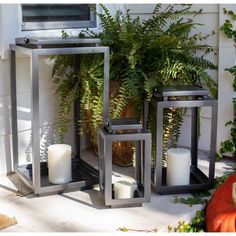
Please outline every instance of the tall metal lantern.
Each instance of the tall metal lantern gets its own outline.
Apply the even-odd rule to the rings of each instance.
[[[78,72],[80,67],[79,58],[80,54],[95,54],[99,53],[104,55],[104,90],[108,90],[109,83],[105,82],[109,80],[109,47],[100,46],[100,39],[89,39],[69,38],[65,39],[59,38],[16,38],[16,44],[10,46],[11,52],[11,100],[12,122],[13,163],[12,170],[16,172],[27,185],[32,188],[35,194],[43,194],[71,189],[76,189],[92,187],[93,185],[98,183],[98,171],[85,161],[81,159],[80,148],[80,140],[78,122],[80,119],[80,102],[76,101],[74,105],[74,140],[75,146],[74,151],[75,155],[72,162],[72,179],[69,183],[63,184],[53,184],[49,182],[47,163],[41,161],[40,150],[40,122],[39,99],[40,95],[39,86],[39,58],[52,55],[74,55],[74,68],[75,72]],[[18,152],[19,143],[18,138],[17,111],[17,91],[16,54],[19,54],[27,55],[30,59],[30,69],[31,103],[31,119],[32,141],[32,164],[22,165],[19,163]],[[108,107],[106,104],[103,114],[103,120],[105,121],[108,117]],[[104,93],[104,102],[108,101],[108,94]]]
[[[153,97],[150,103],[146,102],[146,113],[145,115],[146,119],[151,108],[155,115],[156,129],[155,133],[156,135],[156,155],[154,159],[154,163],[152,175],[152,184],[156,192],[162,194],[183,193],[207,189],[212,187],[214,182],[215,161],[216,151],[216,138],[217,116],[217,101],[209,96],[207,90],[196,86],[189,86],[186,85],[182,86],[176,86],[160,87],[156,89]],[[163,116],[165,108],[190,108],[191,112],[191,145],[190,150],[181,148],[171,149],[167,150],[167,165],[163,165]],[[198,140],[198,111],[200,107],[211,107],[211,126],[210,141],[209,164],[208,168],[206,172],[201,169],[199,165]],[[187,174],[189,178],[187,182],[182,180],[178,183],[177,179],[182,175],[185,180]],[[187,167],[187,172],[183,169]]]

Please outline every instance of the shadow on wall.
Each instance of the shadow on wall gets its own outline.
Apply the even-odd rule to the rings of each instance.
[[[5,97],[0,104],[0,173],[11,173],[14,169],[12,165],[12,145],[11,118],[11,114],[10,97]],[[30,109],[18,106],[17,109],[18,120],[17,125],[18,123],[18,145],[19,159],[24,159],[23,162],[31,162],[32,156],[32,142],[31,119]],[[40,151],[41,161],[47,161],[47,147],[53,143],[57,143],[59,139],[57,133],[57,128],[51,122],[43,121],[40,130]],[[22,130],[23,126],[28,129]],[[23,133],[27,134],[19,137]]]
[[[31,119],[32,117],[31,106],[31,102],[30,92],[20,94],[17,100],[17,120],[18,142],[18,147],[19,165],[30,163],[32,160],[32,123]],[[59,143],[58,127],[57,121],[57,117],[50,114],[56,114],[56,109],[52,106],[56,104],[51,104],[44,111],[44,106],[49,104],[45,102],[48,102],[50,98],[46,97],[46,101],[41,101],[40,99],[42,110],[40,114],[40,128],[39,132],[40,146],[40,161],[47,161],[47,150],[48,146],[55,143]],[[68,133],[65,138],[66,141],[71,144],[74,142],[70,138]],[[71,126],[69,129],[70,135],[72,131],[73,133],[73,128]],[[73,124],[70,125],[73,126]]]
[[[44,121],[42,125],[40,127],[40,161],[47,161],[47,158],[48,146],[55,143],[58,143],[59,139],[58,135],[57,134],[56,129],[52,123],[50,122]],[[32,129],[30,132],[30,138],[25,151],[26,156],[26,160],[27,162],[31,162],[32,160]]]
[[[44,120],[40,126],[39,134],[40,144],[40,161],[47,161],[48,157],[48,146],[49,146],[56,143],[60,143],[59,139],[57,123],[49,122]],[[32,130],[30,130],[27,146],[25,150],[26,161],[31,163],[32,159]],[[66,143],[72,146],[72,151],[73,149],[73,140],[70,139],[74,136],[71,135],[73,131],[72,126],[72,124],[67,134],[65,137]],[[72,153],[73,157],[74,153]]]

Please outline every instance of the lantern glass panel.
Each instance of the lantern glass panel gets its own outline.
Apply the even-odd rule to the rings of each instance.
[[[20,70],[17,66],[17,71],[24,79],[25,77],[24,81],[20,82],[16,79],[17,99],[17,118],[18,116],[17,125],[17,135],[19,143],[18,148],[18,154],[19,161],[15,164],[24,165],[31,163],[32,156],[31,139],[31,125],[32,127],[31,119],[31,115],[32,115],[30,99],[31,99],[31,91],[30,87],[27,86],[24,91],[22,87],[22,84],[30,84],[30,81],[27,75],[24,74],[22,70]]]
[[[118,142],[112,142],[112,181],[112,199],[118,199],[127,196],[127,198],[135,198],[144,196],[144,178],[143,173],[144,175],[143,166],[143,155],[140,151],[140,155],[138,154],[139,150],[136,149],[142,149],[143,141],[120,141]],[[126,166],[125,165],[121,166],[121,165],[114,164],[114,156],[117,163],[117,155],[120,154],[126,155],[126,157],[130,159],[130,154],[132,158],[132,162]],[[137,154],[137,159],[136,157]]]

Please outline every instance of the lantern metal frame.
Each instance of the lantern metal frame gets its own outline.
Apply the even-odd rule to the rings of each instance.
[[[187,193],[211,188],[214,184],[215,161],[216,153],[216,138],[217,116],[217,100],[208,96],[208,91],[204,89],[194,86],[171,86],[167,87],[163,87],[157,88],[151,100],[151,102],[145,101],[145,121],[147,126],[147,123],[149,110],[155,108],[156,131],[156,157],[154,166],[152,172],[152,185],[155,191],[162,194]],[[191,108],[191,156],[190,179],[190,185],[168,186],[166,184],[166,168],[162,166],[163,154],[163,146],[162,142],[163,134],[163,112],[165,108]],[[208,177],[198,168],[198,140],[197,136],[198,124],[197,120],[199,107],[211,107],[211,129],[210,142],[209,165]],[[182,100],[177,98],[182,96]],[[178,99],[170,99],[174,97]]]
[[[79,70],[79,54],[95,54],[99,53],[104,55],[104,92],[104,102],[103,119],[104,123],[108,116],[108,111],[109,71],[109,62],[110,58],[109,51],[109,47],[104,46],[100,46],[100,39],[89,39],[69,38],[65,39],[61,38],[16,38],[16,45],[10,45],[11,57],[11,104],[12,126],[12,162],[11,171],[16,172],[19,176],[35,193],[40,195],[54,192],[58,192],[70,189],[78,189],[91,187],[95,184],[98,184],[98,171],[86,162],[80,158],[80,137],[78,133],[78,121],[80,118],[80,106],[79,101],[76,101],[74,105],[74,122],[75,130],[74,134],[75,148],[75,158],[71,159],[76,161],[75,163],[76,167],[75,172],[80,173],[80,177],[67,184],[62,184],[54,185],[49,183],[47,179],[47,166],[40,161],[40,140],[39,99],[39,59],[41,56],[60,55],[74,55],[75,59],[74,68],[75,72]],[[31,104],[31,110],[32,114],[31,118],[32,132],[32,166],[27,165],[21,166],[20,167],[18,157],[18,140],[17,117],[17,100],[16,77],[16,56],[17,52],[30,57]]]
[[[118,133],[119,128],[115,128],[114,129],[115,125],[113,126],[114,130],[110,133],[106,127],[101,127],[99,130],[99,181],[100,191],[102,192],[106,206],[118,207],[141,206],[143,202],[147,202],[150,201],[151,189],[151,134],[142,130],[135,128],[140,126],[140,123],[134,124],[125,124],[123,119],[117,126],[127,129],[134,129],[128,133]],[[135,169],[135,180],[137,184],[138,188],[137,195],[132,198],[118,199],[113,199],[112,180],[112,142],[120,142],[122,141],[135,141]]]

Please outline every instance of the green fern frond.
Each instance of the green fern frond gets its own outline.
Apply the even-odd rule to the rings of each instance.
[[[100,20],[103,31],[98,33],[92,31],[87,29],[82,32],[81,37],[97,37],[101,39],[102,45],[110,47],[110,81],[117,81],[117,86],[109,102],[109,113],[111,118],[119,118],[123,111],[131,100],[135,110],[135,115],[138,119],[142,117],[143,99],[147,98],[150,100],[153,94],[153,89],[157,86],[179,84],[189,84],[201,86],[206,86],[215,95],[217,90],[217,85],[214,80],[210,77],[207,71],[217,69],[214,64],[202,57],[196,57],[196,53],[200,51],[204,53],[208,50],[208,45],[198,43],[205,40],[209,35],[199,34],[192,34],[193,29],[201,25],[193,21],[194,17],[201,12],[191,11],[191,5],[169,5],[165,8],[159,3],[154,9],[152,17],[144,22],[140,17],[131,17],[129,10],[125,12],[117,11],[113,16],[105,6],[101,5],[102,12],[96,13]],[[79,99],[81,104],[82,124],[84,131],[89,133],[93,144],[97,144],[97,134],[99,125],[102,123],[103,107],[103,55],[80,55],[80,72],[76,75],[73,70],[73,57],[65,55],[52,57],[54,61],[53,76],[53,80],[57,87],[57,91],[61,98],[59,111],[61,119],[61,133],[67,132],[65,124],[69,124],[69,116],[74,99]],[[168,145],[177,145],[183,120],[183,110],[179,109],[170,109],[164,111],[164,129],[163,146],[164,154]],[[155,121],[155,108],[150,112],[148,124],[152,132],[153,155],[155,152],[155,148],[156,144],[155,135],[156,126]],[[173,120],[177,122],[170,122]],[[186,19],[188,17],[192,19]]]

